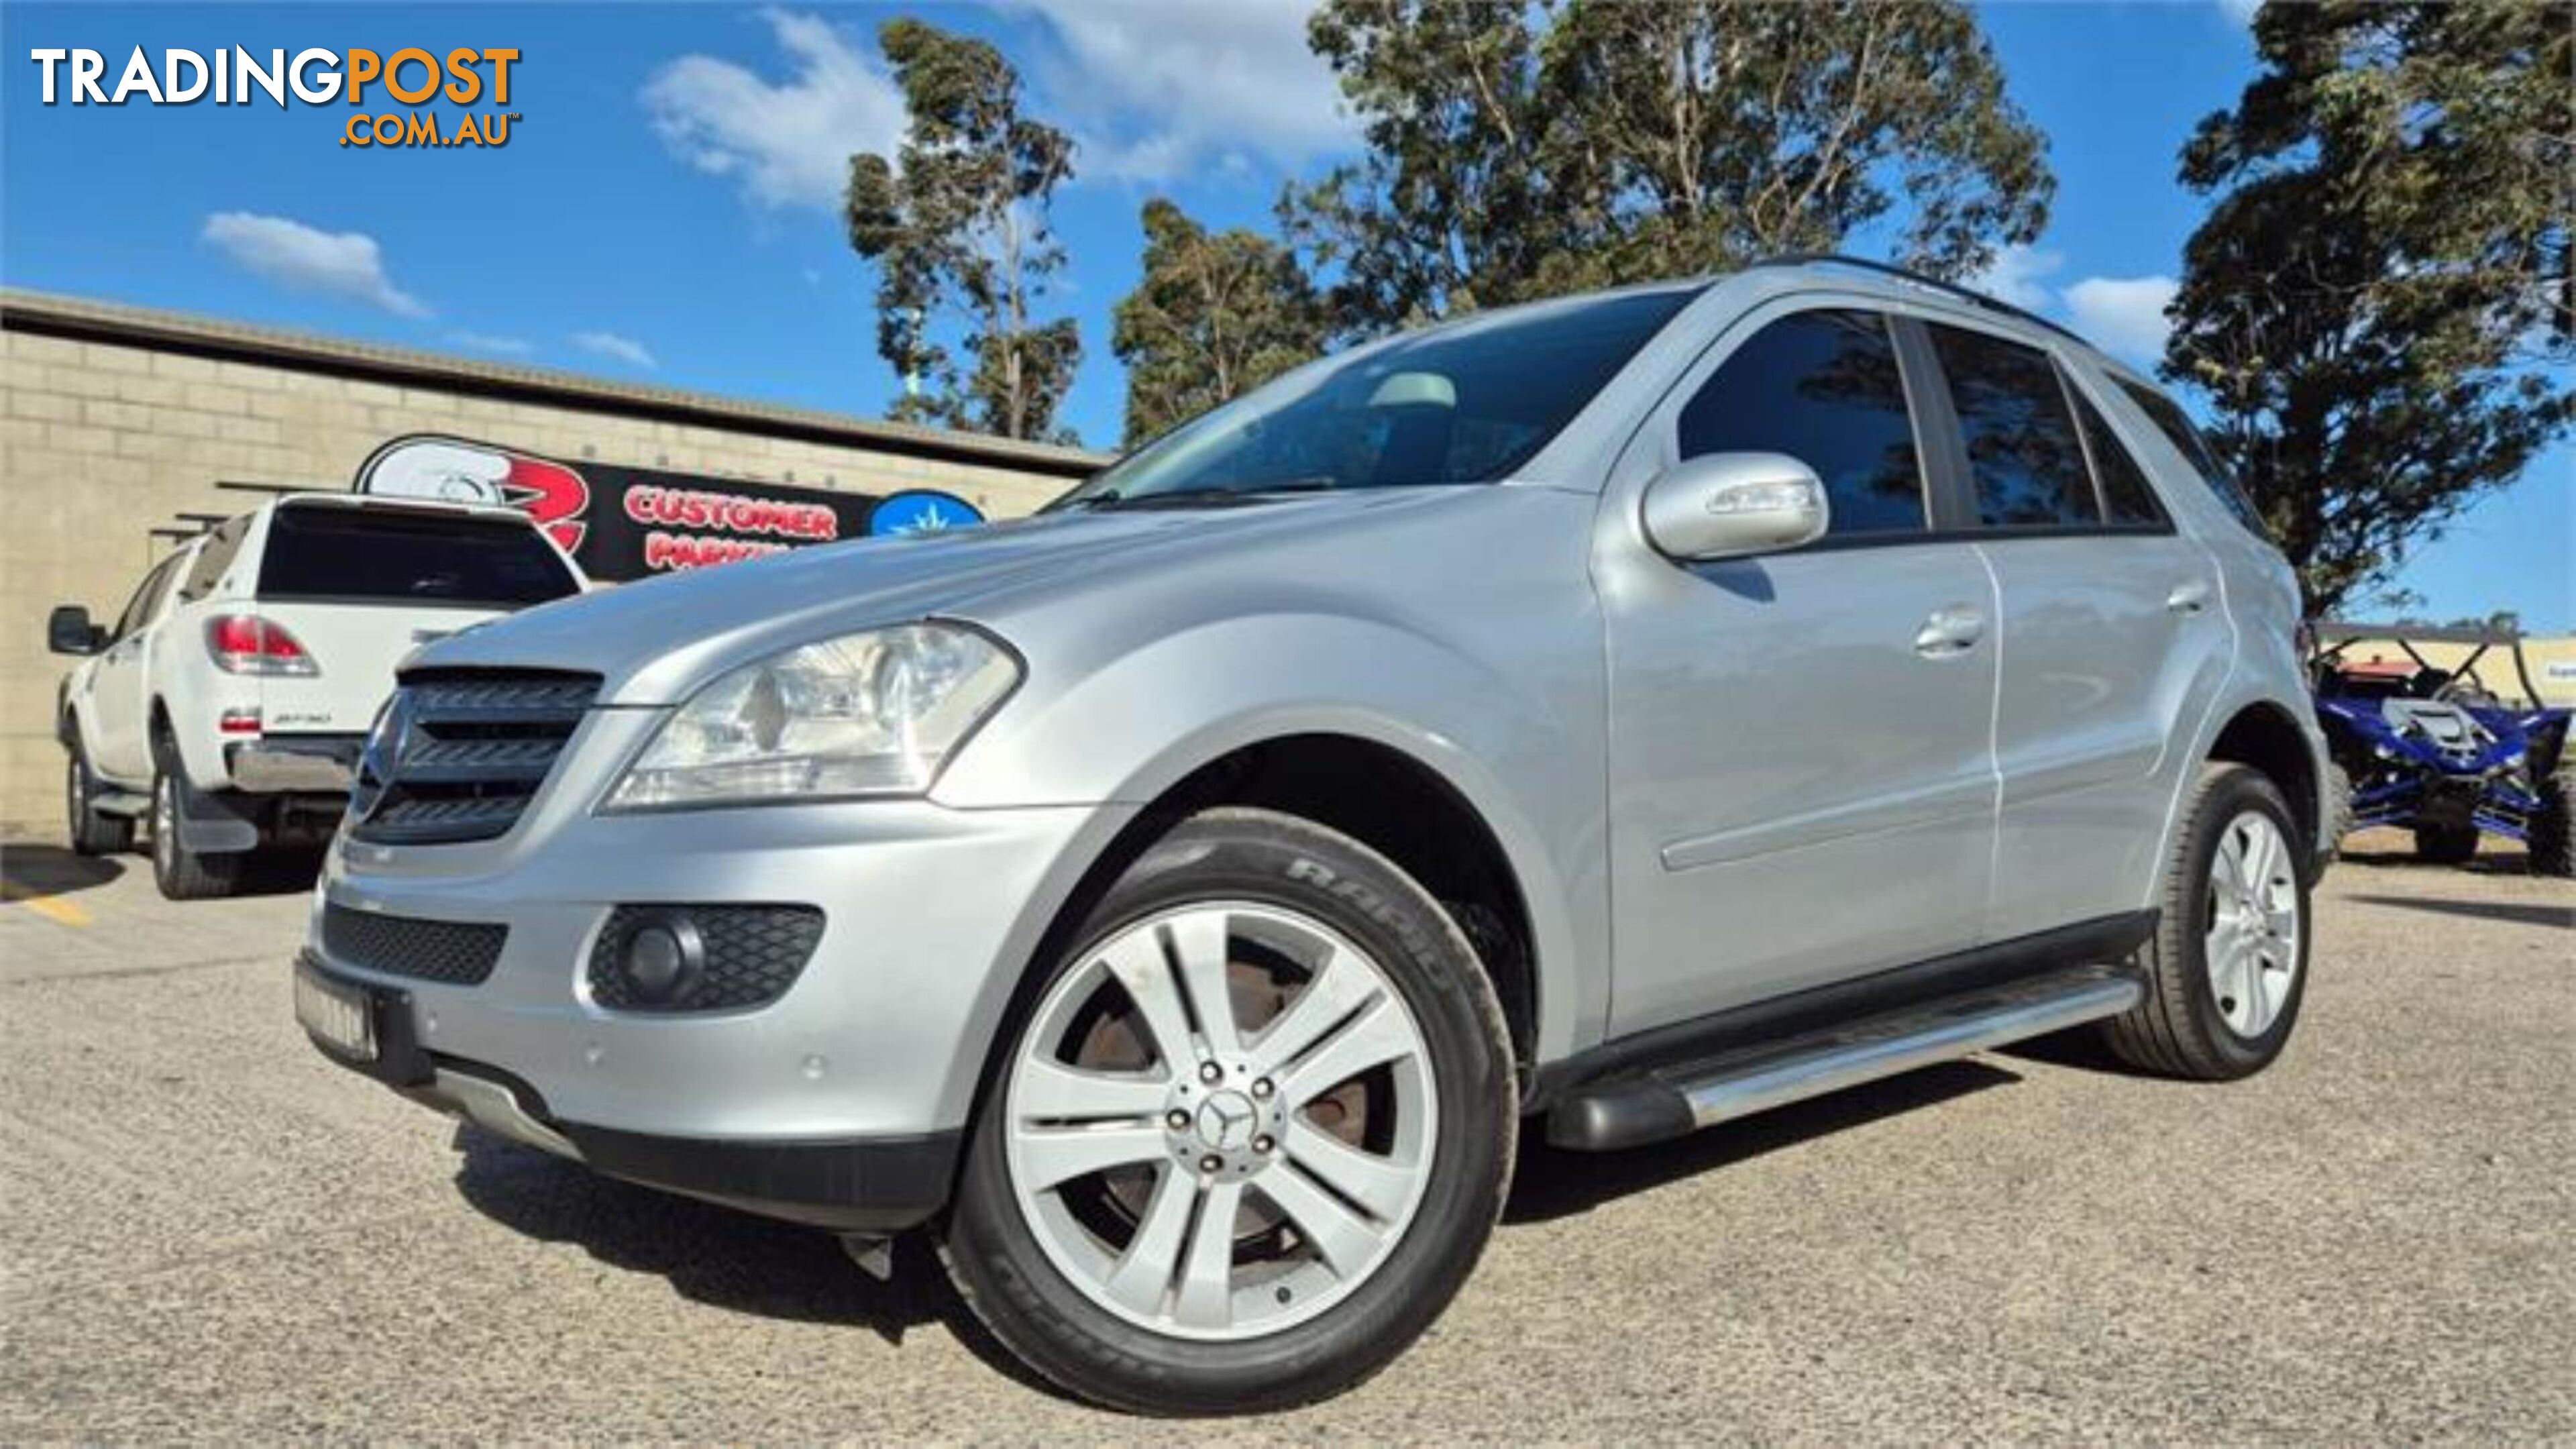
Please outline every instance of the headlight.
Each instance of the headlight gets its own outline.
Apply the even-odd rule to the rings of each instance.
[[[854,634],[795,648],[728,673],[699,690],[658,731],[611,791],[604,808],[612,811],[684,806],[918,794],[926,790],[952,751],[1018,683],[1020,667],[1010,654],[979,632],[953,625],[926,623]]]

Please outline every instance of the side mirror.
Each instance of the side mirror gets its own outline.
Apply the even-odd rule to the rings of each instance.
[[[1812,470],[1794,458],[1777,453],[1739,452],[1705,455],[1682,461],[1650,481],[1642,501],[1643,526],[1650,542],[1667,556],[1686,561],[1708,561],[1795,548],[1824,536],[1830,523],[1830,506],[1824,486]]]
[[[92,623],[84,606],[64,604],[50,611],[47,622],[47,644],[50,652],[68,655],[88,655],[98,653],[106,643],[104,630]]]

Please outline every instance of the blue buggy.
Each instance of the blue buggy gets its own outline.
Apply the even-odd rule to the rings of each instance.
[[[2318,715],[2331,747],[2337,834],[2380,825],[2411,829],[2419,858],[2440,864],[2463,864],[2477,853],[2482,836],[2494,835],[2524,843],[2534,874],[2570,875],[2570,796],[2576,793],[2576,762],[2565,758],[2571,710],[2541,707],[2516,631],[2500,628],[2434,628],[2327,623],[2317,626],[2312,672]],[[2510,705],[2482,682],[2477,665],[2499,646],[2509,648],[2526,705]],[[2416,647],[2427,642],[2467,646],[2471,652],[2453,670],[2436,667]],[[2402,661],[2349,659],[2350,646],[2366,640],[2394,642],[2406,657]]]

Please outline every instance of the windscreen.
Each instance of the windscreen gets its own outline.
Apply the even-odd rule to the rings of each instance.
[[[290,505],[275,512],[263,556],[257,592],[261,599],[320,599],[514,607],[540,603],[579,592],[579,581],[533,527],[503,519]]]
[[[1287,378],[1202,416],[1092,479],[1055,506],[1124,503],[1190,495],[1490,482],[1507,475],[1537,453],[1697,291],[1674,287],[1473,319],[1406,338]]]

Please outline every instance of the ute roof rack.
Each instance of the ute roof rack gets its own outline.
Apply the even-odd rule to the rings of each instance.
[[[1833,253],[1787,253],[1762,258],[1750,264],[1752,268],[1770,268],[1834,266],[1854,269],[1917,286],[1998,314],[2039,326],[2091,349],[2093,344],[2063,324],[1955,282],[1921,273],[1891,263]]]

